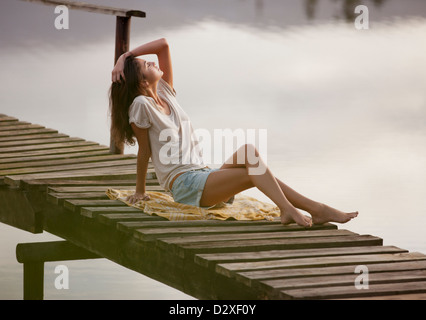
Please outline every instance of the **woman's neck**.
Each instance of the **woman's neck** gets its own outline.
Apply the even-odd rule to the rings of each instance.
[[[157,83],[154,84],[147,88],[147,92],[149,97],[153,98],[155,102],[159,105],[161,105],[161,101],[159,95],[158,97],[157,88]]]

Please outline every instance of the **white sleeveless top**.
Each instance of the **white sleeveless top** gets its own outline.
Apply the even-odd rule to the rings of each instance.
[[[176,93],[165,80],[160,79],[157,88],[157,92],[161,99],[167,102],[171,111],[170,115],[164,114],[157,105],[153,98],[142,95],[136,97],[131,105],[129,109],[129,123],[133,123],[140,128],[149,128],[149,138],[151,150],[151,157],[159,183],[166,191],[170,191],[169,186],[171,181],[176,174],[190,170],[207,167],[204,163],[200,149],[198,138],[195,134],[192,125],[188,116],[179,105],[176,99]]]

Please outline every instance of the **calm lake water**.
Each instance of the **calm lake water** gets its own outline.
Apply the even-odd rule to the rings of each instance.
[[[212,132],[217,129],[267,130],[267,149],[264,156],[273,173],[298,191],[314,199],[348,211],[359,210],[360,216],[342,227],[355,232],[383,237],[385,244],[426,253],[424,230],[426,223],[426,54],[426,2],[422,0],[338,1],[328,0],[176,1],[129,1],[120,1],[120,7],[147,11],[147,19],[132,18],[131,47],[165,36],[171,46],[174,69],[174,82],[180,103],[190,117],[194,127]],[[70,10],[70,30],[56,30],[54,8],[15,0],[3,0],[0,5],[0,66],[2,73],[0,92],[0,112],[31,122],[57,129],[64,133],[109,145],[108,90],[113,62],[115,17]],[[45,299],[193,299],[187,295],[106,260],[64,262],[70,270],[70,289],[57,291],[54,286],[56,262],[45,265]],[[22,266],[15,261],[16,243],[56,240],[51,234],[33,235],[0,223],[0,299],[22,299]],[[357,30],[354,25],[355,18],[354,7],[359,4],[367,5],[369,10],[369,30]],[[272,203],[262,192],[251,188],[244,193]],[[117,1],[91,1],[91,3],[118,6]],[[127,148],[125,153],[137,153],[137,148]],[[219,167],[221,163],[211,163],[211,167]]]

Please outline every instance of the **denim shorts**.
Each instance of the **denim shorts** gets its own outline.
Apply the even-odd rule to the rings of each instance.
[[[205,207],[200,207],[200,201],[208,176],[212,172],[220,170],[207,167],[205,168],[197,169],[193,169],[185,172],[176,178],[170,191],[172,195],[175,202],[191,205],[199,207],[206,209],[214,207],[216,205]],[[234,196],[226,202],[232,204],[234,200]]]

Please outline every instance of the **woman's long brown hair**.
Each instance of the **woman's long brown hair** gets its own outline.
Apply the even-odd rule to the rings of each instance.
[[[143,77],[140,67],[137,61],[133,56],[129,56],[125,61],[124,68],[125,81],[121,78],[121,82],[113,82],[109,90],[109,98],[111,122],[111,134],[116,146],[124,142],[129,145],[134,145],[135,143],[134,133],[129,122],[129,118],[128,114],[129,108],[135,97],[144,94],[144,90],[141,84]]]

